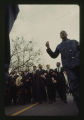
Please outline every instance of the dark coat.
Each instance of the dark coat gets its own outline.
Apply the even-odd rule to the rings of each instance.
[[[47,69],[46,71],[45,71],[47,75],[46,76],[46,83],[47,87],[50,86],[54,85],[53,84],[52,79],[52,74],[53,70],[51,68],[48,73]]]
[[[80,62],[80,48],[79,44],[76,40],[72,40],[66,39],[68,40],[63,40],[56,48],[55,52],[51,52],[53,51],[49,48],[48,47],[47,52],[52,58],[56,58],[59,54],[61,54],[61,58],[63,67],[66,68],[71,69],[77,66],[79,66]]]
[[[40,70],[37,70],[37,88],[38,92],[37,93],[39,103],[40,102],[44,100],[46,100],[46,92],[45,88],[46,84],[46,78],[42,78],[41,75],[44,75],[45,71],[46,70],[41,69],[43,70],[38,71]]]
[[[61,70],[62,71],[58,72],[56,67],[55,71],[57,75],[57,79],[59,84],[64,84],[65,86],[66,82],[63,72],[63,68],[61,66]]]
[[[32,71],[32,95],[33,99],[37,101],[38,97],[39,84],[38,82],[37,71],[34,73]]]
[[[27,75],[24,74],[22,77],[22,81],[24,85],[25,88],[27,88],[31,86],[32,82],[32,74],[31,73],[27,73]],[[30,81],[25,81],[28,80]]]
[[[46,84],[46,79],[45,79],[40,76],[45,74],[43,73],[47,72],[43,69],[42,70],[38,71],[40,70],[37,70],[37,77],[39,85],[39,87],[43,87],[44,88]]]

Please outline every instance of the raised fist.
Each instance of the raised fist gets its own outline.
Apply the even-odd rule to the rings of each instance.
[[[49,41],[46,42],[46,47],[49,48],[50,48]]]

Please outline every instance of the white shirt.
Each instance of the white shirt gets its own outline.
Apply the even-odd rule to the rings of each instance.
[[[51,69],[47,69],[47,72],[51,71],[49,70]]]
[[[57,67],[57,72],[61,72],[61,67]]]

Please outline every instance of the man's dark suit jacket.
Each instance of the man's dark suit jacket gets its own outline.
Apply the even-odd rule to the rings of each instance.
[[[61,66],[61,70],[62,71],[58,72],[56,67],[55,71],[57,75],[58,81],[58,83],[62,84],[66,84],[65,78],[63,72],[63,68]]]

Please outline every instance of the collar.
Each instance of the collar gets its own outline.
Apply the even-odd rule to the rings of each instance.
[[[63,42],[68,40],[70,39],[66,38],[61,40],[63,41]]]

